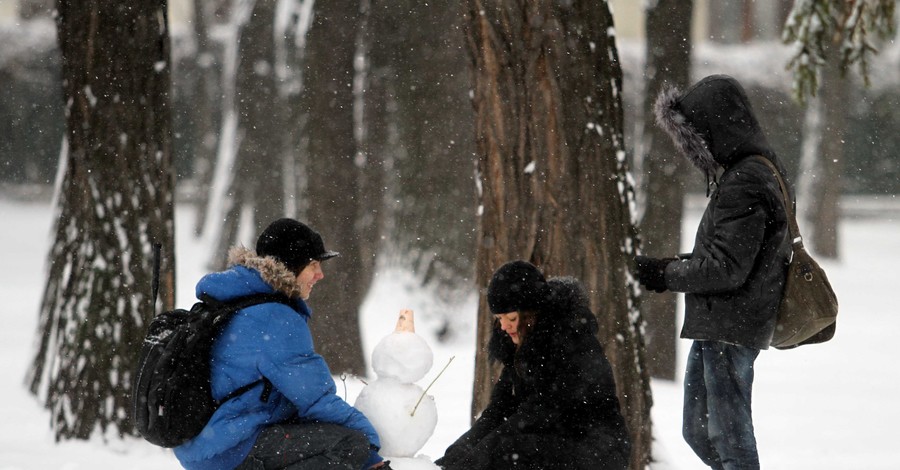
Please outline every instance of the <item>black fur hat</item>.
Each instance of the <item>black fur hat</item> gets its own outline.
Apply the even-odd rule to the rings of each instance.
[[[494,314],[508,313],[514,311],[537,309],[543,305],[547,296],[547,283],[543,274],[532,264],[521,260],[517,260],[505,264],[495,271],[488,287],[487,298],[490,310]]]
[[[339,253],[326,250],[321,235],[301,222],[288,218],[282,218],[271,223],[260,235],[256,243],[256,251],[258,255],[264,257],[268,256],[274,258],[285,265],[291,271],[298,273],[308,264],[314,260],[322,261],[339,255]]]

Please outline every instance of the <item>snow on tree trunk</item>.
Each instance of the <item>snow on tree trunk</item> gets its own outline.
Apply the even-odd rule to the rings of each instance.
[[[681,0],[659,0],[646,8],[646,56],[643,113],[643,146],[640,167],[635,170],[643,190],[645,208],[640,223],[643,252],[651,256],[670,257],[679,252],[681,239],[681,222],[683,214],[685,172],[691,171],[688,161],[677,153],[670,139],[655,123],[653,105],[657,96],[665,86],[675,86],[684,91],[690,82],[691,46],[690,30],[693,1]],[[647,322],[646,333],[648,369],[652,377],[674,380],[676,375],[676,314],[677,298],[674,292],[641,296],[641,308]]]
[[[235,175],[237,151],[241,138],[238,127],[237,94],[236,87],[239,62],[238,38],[241,30],[249,20],[253,4],[246,2],[236,3],[230,13],[230,22],[227,29],[229,33],[224,43],[221,85],[222,89],[222,121],[207,200],[202,234],[203,244],[208,250],[204,256],[210,269],[221,268],[224,264],[226,252],[232,239],[232,225],[237,223],[233,209],[236,204],[231,185]]]
[[[632,218],[633,189],[625,168],[621,99],[621,72],[608,6],[594,2],[506,1],[487,2],[470,0],[467,7],[467,33],[474,74],[473,102],[476,115],[476,141],[481,199],[476,268],[477,286],[486,286],[492,272],[506,261],[519,258],[533,262],[550,275],[572,275],[584,281],[600,325],[599,338],[614,368],[619,395],[632,440],[631,468],[644,468],[649,462],[651,444],[649,376],[645,367],[641,315],[635,305],[637,287],[627,268],[636,246],[636,232]],[[489,365],[485,346],[491,330],[491,317],[483,295],[479,307],[473,414],[482,411],[498,371]]]
[[[173,180],[171,172],[170,59],[166,2],[74,2],[57,4],[58,41],[63,59],[62,75],[67,129],[58,185],[56,235],[49,256],[48,279],[41,306],[38,346],[29,380],[31,392],[38,394],[51,413],[51,425],[57,439],[86,438],[97,432],[105,434],[132,434],[131,407],[132,372],[149,319],[154,315],[151,293],[153,243],[162,245],[161,287],[162,307],[171,307],[174,299],[173,212]]]

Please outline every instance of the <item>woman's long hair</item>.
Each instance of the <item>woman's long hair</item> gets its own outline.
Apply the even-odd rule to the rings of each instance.
[[[528,340],[531,333],[534,329],[537,320],[538,312],[534,310],[524,310],[519,312],[519,321],[517,327],[517,332],[519,336],[519,344],[516,345],[513,360],[514,367],[518,375],[525,376],[527,366],[523,362],[519,353],[522,349],[522,347]]]
[[[519,336],[519,345],[517,345],[517,349],[527,340],[528,335],[534,326],[537,318],[537,312],[533,310],[524,310],[519,312],[519,320],[517,328],[517,332]]]

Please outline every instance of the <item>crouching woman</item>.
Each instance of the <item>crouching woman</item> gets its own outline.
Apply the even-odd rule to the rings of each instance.
[[[628,467],[630,443],[625,423],[620,411],[612,369],[596,336],[598,324],[588,305],[587,295],[580,283],[572,278],[553,278],[548,281],[534,265],[524,261],[513,261],[499,268],[493,275],[488,288],[488,304],[495,318],[493,332],[488,346],[491,359],[502,362],[503,370],[492,391],[490,403],[470,429],[451,445],[436,463],[446,470],[511,469],[561,469],[622,470]]]

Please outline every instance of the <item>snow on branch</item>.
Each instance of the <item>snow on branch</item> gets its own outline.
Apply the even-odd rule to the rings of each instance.
[[[864,83],[869,86],[869,59],[877,50],[870,40],[872,33],[883,39],[893,36],[895,32],[895,0],[797,0],[784,26],[782,40],[791,47],[793,53],[787,68],[794,72],[793,89],[795,99],[802,103],[810,96],[815,96],[822,67],[826,62],[826,49],[830,46],[828,41],[840,51],[840,68],[845,72],[851,65],[858,64]]]

